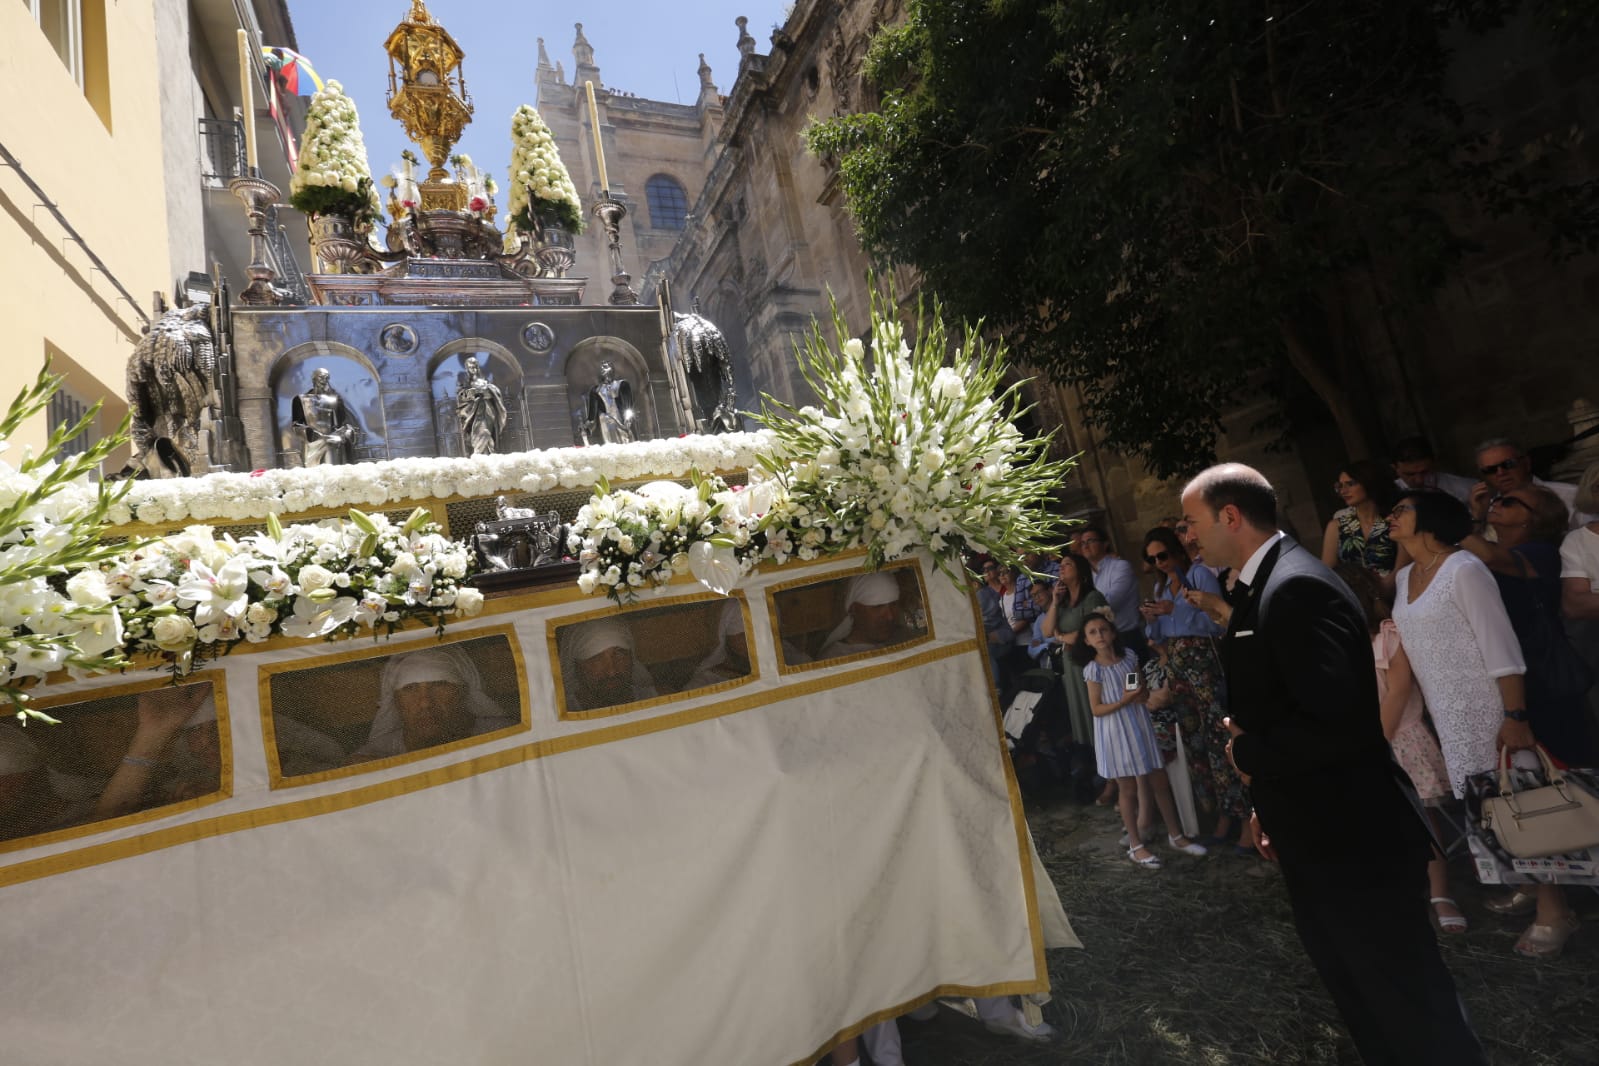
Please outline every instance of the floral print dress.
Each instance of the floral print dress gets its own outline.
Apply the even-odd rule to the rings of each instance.
[[[1362,526],[1355,507],[1346,507],[1336,512],[1334,518],[1338,533],[1338,561],[1352,563],[1372,571],[1380,576],[1386,576],[1393,571],[1397,557],[1397,547],[1390,537],[1386,517],[1378,517],[1368,533]]]

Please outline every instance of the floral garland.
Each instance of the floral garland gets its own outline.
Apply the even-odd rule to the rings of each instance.
[[[405,458],[353,465],[268,470],[133,482],[108,508],[108,521],[115,524],[143,523],[161,526],[182,522],[263,520],[264,515],[356,507],[369,508],[429,499],[478,498],[505,493],[536,493],[592,487],[598,480],[629,481],[652,477],[686,477],[691,470],[739,470],[753,467],[768,438],[760,433],[742,433],[457,458]],[[87,506],[94,498],[94,485],[64,486],[62,494],[76,506]]]
[[[962,553],[985,553],[1014,564],[1027,552],[1052,550],[1063,538],[1065,522],[1051,515],[1049,498],[1072,464],[1047,459],[1049,438],[1025,439],[1013,424],[1022,414],[1018,384],[1004,387],[1004,347],[986,342],[976,328],[968,328],[945,366],[948,337],[937,306],[917,323],[915,347],[906,342],[892,292],[872,295],[873,366],[861,339],[852,337],[834,306],[835,350],[815,326],[800,354],[803,373],[823,406],[795,408],[766,397],[777,413],[759,417],[769,431],[742,493],[699,475],[687,500],[666,491],[613,492],[603,480],[572,526],[570,546],[582,565],[578,583],[585,592],[603,591],[619,601],[686,571],[725,594],[760,561],[808,560],[864,547],[869,569],[925,548],[949,577],[959,583]]]
[[[290,204],[307,215],[330,215],[344,217],[356,222],[375,221],[381,213],[381,204],[368,168],[368,161],[354,100],[343,93],[341,83],[331,79],[313,98],[309,107],[298,168],[290,183]]]
[[[442,629],[450,616],[472,617],[483,609],[483,593],[463,583],[473,562],[466,545],[446,539],[427,511],[418,508],[403,525],[394,525],[384,516],[351,511],[348,519],[283,527],[270,515],[267,530],[239,541],[199,524],[73,576],[74,593],[85,601],[112,605],[123,613],[128,651],[169,656],[176,674],[187,673],[195,660],[226,653],[239,642],[259,643],[273,636],[331,639],[363,633],[390,633],[409,622],[420,621]]]
[[[544,225],[557,224],[575,233],[583,232],[584,224],[582,205],[567,169],[561,160],[553,135],[536,109],[523,103],[512,116],[509,216],[511,229],[532,234]]]
[[[19,717],[49,718],[28,708],[25,687],[64,667],[78,673],[116,669],[127,663],[121,652],[125,633],[117,607],[89,596],[71,579],[60,585],[62,576],[94,566],[125,548],[100,539],[108,513],[116,508],[129,487],[90,482],[90,474],[126,440],[127,424],[76,455],[62,458],[62,445],[94,425],[98,403],[78,422],[55,429],[39,453],[25,455],[17,468],[0,460],[0,697],[9,700]],[[48,363],[31,386],[21,391],[0,421],[0,453],[21,424],[42,410],[63,380],[48,374]]]

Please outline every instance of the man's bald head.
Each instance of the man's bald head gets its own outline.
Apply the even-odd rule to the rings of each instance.
[[[1223,463],[1204,470],[1189,482],[1182,494],[1185,501],[1193,494],[1215,515],[1228,506],[1236,508],[1243,521],[1258,530],[1270,533],[1277,531],[1277,493],[1268,480],[1257,470],[1241,463]]]
[[[1237,568],[1242,566],[1257,547],[1277,531],[1277,500],[1275,491],[1265,477],[1256,470],[1242,464],[1228,463],[1208,468],[1190,481],[1182,493],[1183,516],[1191,534],[1199,543],[1205,560],[1210,565]]]

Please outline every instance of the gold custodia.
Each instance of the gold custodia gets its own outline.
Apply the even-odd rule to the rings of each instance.
[[[447,208],[460,211],[466,207],[466,191],[449,181],[445,164],[474,111],[460,71],[464,53],[452,36],[429,13],[423,0],[413,0],[408,17],[392,31],[384,47],[391,60],[388,102],[392,116],[400,121],[408,136],[419,145],[432,166],[422,187],[423,209]]]

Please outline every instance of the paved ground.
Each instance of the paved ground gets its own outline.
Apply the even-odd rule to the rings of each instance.
[[[1033,806],[1029,816],[1039,848],[1085,949],[1049,953],[1055,999],[1044,1015],[1063,1034],[1059,1042],[1037,1047],[990,1034],[949,1009],[929,1024],[901,1021],[909,1066],[1033,1066],[1079,1064],[1218,1066],[1360,1063],[1294,935],[1278,874],[1268,862],[1227,856],[1192,859],[1161,851],[1167,867],[1154,873],[1133,867],[1115,843],[1121,827],[1113,810],[1062,803]],[[1487,892],[1476,885],[1467,865],[1456,869],[1455,890],[1473,923],[1466,935],[1444,938],[1445,954],[1493,1063],[1520,1066],[1582,1066],[1599,1063],[1599,896],[1586,889],[1571,896],[1586,925],[1557,962],[1535,963],[1516,957],[1511,950],[1525,920],[1498,919],[1481,908]]]

